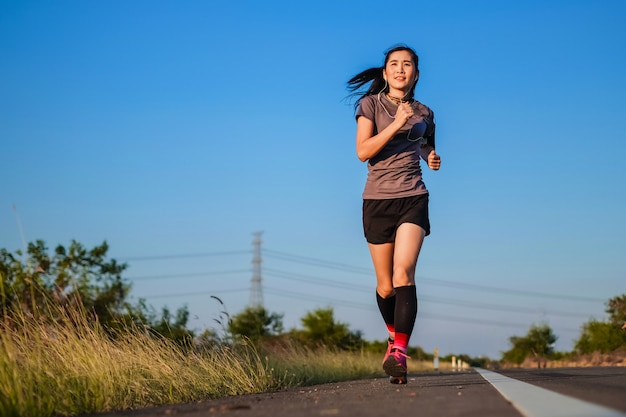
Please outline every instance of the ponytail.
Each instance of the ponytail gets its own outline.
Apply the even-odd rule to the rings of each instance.
[[[352,92],[351,97],[357,97],[354,106],[357,109],[362,99],[366,96],[379,93],[379,92],[388,90],[387,84],[383,77],[383,68],[379,67],[372,67],[354,76],[347,82],[348,90]],[[370,82],[368,90],[363,91],[362,87]]]

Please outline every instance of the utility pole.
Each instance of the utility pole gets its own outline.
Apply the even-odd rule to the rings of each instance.
[[[262,242],[261,238],[262,232],[255,232],[254,234],[253,245],[254,249],[252,262],[253,266],[253,272],[251,280],[250,307],[257,308],[263,308],[262,276],[261,271],[262,258],[261,257],[261,246]]]
[[[15,204],[13,204],[13,210],[15,214],[17,224],[20,235],[22,242],[24,251],[24,255],[26,255],[27,251],[27,245],[20,217]]]

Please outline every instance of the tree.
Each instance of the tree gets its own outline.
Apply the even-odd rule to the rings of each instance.
[[[553,345],[557,339],[552,330],[547,324],[540,325],[532,325],[525,337],[512,336],[509,340],[512,345],[511,349],[503,354],[503,360],[520,365],[528,356],[532,356],[537,362],[538,367],[541,367],[541,363],[551,356],[554,351]]]
[[[179,345],[185,347],[191,347],[195,335],[193,331],[187,329],[189,314],[188,308],[184,306],[178,309],[173,316],[167,306],[162,307],[160,318],[156,313],[154,308],[146,306],[143,299],[139,301],[134,312],[129,318],[131,320],[149,333],[156,336],[171,339]]]
[[[547,324],[536,326],[532,325],[527,336],[527,345],[531,354],[537,362],[538,367],[541,367],[541,361],[544,361],[554,353],[554,344],[558,338]]]
[[[304,328],[302,331],[298,332],[299,336],[305,343],[315,345],[321,345],[343,349],[354,349],[362,347],[364,343],[361,332],[351,332],[347,324],[335,321],[334,316],[334,312],[332,308],[326,308],[324,309],[318,309],[307,313],[301,318],[301,322]]]
[[[168,308],[164,308],[160,317],[140,299],[135,306],[126,301],[132,286],[122,276],[128,265],[107,258],[109,246],[106,241],[90,249],[73,240],[68,247],[59,244],[51,255],[43,240],[38,240],[33,243],[29,243],[25,253],[19,250],[12,254],[4,248],[0,249],[0,313],[5,324],[18,322],[20,317],[35,317],[42,320],[58,320],[64,311],[78,312],[88,315],[89,319],[99,322],[111,335],[120,330],[129,331],[134,326],[139,329],[146,329],[179,342],[186,341],[193,337],[193,333],[186,329],[189,314],[186,307],[179,309],[173,317]]]
[[[612,298],[607,302],[607,306],[606,311],[609,315],[609,319],[611,323],[617,326],[622,327],[626,321],[626,294]]]
[[[116,315],[123,314],[128,306],[125,301],[131,286],[123,280],[122,273],[126,268],[127,264],[119,264],[113,259],[106,259],[108,248],[106,241],[90,250],[85,249],[79,242],[72,241],[68,248],[58,245],[52,255],[48,254],[48,249],[42,240],[38,240],[34,243],[29,243],[25,254],[18,250],[14,256],[4,249],[0,249],[0,270],[1,278],[0,295],[3,315],[18,313],[35,316],[51,312],[42,310],[43,306],[53,303],[58,306],[79,306],[94,314],[103,324],[110,323]]]
[[[512,346],[511,349],[503,353],[503,361],[515,364],[519,366],[525,360],[528,355],[528,351],[525,338],[516,336],[513,336],[508,339]]]
[[[283,330],[283,325],[282,321],[283,315],[275,313],[269,313],[264,307],[247,307],[240,313],[232,317],[229,323],[228,328],[231,334],[247,337],[254,343],[259,342],[263,337],[280,334]]]
[[[579,339],[575,345],[576,351],[581,354],[586,354],[596,352],[609,353],[626,345],[626,332],[620,330],[626,321],[626,294],[614,297],[608,300],[606,304],[606,312],[609,316],[607,321],[600,321],[593,319],[583,325],[582,331]]]
[[[617,349],[626,344],[626,332],[620,330],[620,328],[610,322],[601,322],[593,319],[584,324],[579,340],[575,343],[575,348],[578,353],[587,354],[595,352],[608,353],[612,352]]]

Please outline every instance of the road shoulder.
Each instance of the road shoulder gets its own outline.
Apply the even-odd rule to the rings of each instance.
[[[415,415],[418,410],[421,417],[460,416],[492,417],[521,416],[500,394],[477,373],[470,372],[409,374],[408,385],[391,385],[387,378],[381,378],[326,384],[309,387],[293,388],[283,391],[260,394],[243,395],[195,403],[166,406],[123,412],[102,414],[98,417],[151,417],[177,415],[192,417],[211,415],[219,415],[257,417],[273,417],[277,415],[310,416],[357,415],[361,417],[371,417],[385,415]]]

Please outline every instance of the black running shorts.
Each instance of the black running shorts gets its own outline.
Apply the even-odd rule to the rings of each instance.
[[[370,199],[363,200],[363,225],[365,237],[368,243],[375,244],[391,243],[395,241],[396,231],[399,226],[403,223],[410,223],[415,224],[425,229],[426,235],[430,235],[430,225],[428,211],[429,194],[423,194],[417,196],[389,199],[374,200]]]

